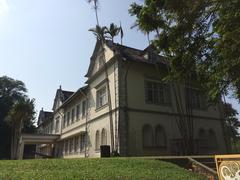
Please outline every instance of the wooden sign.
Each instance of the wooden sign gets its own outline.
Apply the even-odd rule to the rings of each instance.
[[[215,159],[217,171],[219,179],[220,180],[240,180],[240,154],[236,154],[232,155],[215,155]]]

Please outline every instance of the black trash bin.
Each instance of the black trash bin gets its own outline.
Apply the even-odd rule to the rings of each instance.
[[[100,147],[101,157],[110,157],[110,146],[108,145],[101,145]]]

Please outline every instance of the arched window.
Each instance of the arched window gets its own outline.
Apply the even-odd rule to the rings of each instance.
[[[101,145],[107,145],[107,133],[105,129],[103,127],[101,134]]]
[[[98,150],[100,149],[100,135],[99,130],[97,130],[95,136],[95,149]]]
[[[143,147],[152,147],[153,145],[153,131],[151,126],[149,125],[144,125],[142,130],[143,140]]]
[[[156,147],[166,147],[166,134],[164,128],[162,126],[158,125],[157,127],[156,125],[155,132],[155,143]]]
[[[198,136],[199,134],[199,146],[200,148],[204,148],[208,147],[208,137],[206,136],[208,136],[205,130],[204,129],[200,129],[199,132]]]
[[[209,148],[214,149],[216,149],[218,145],[217,142],[217,140],[215,132],[211,129],[209,129],[208,136],[208,140]]]

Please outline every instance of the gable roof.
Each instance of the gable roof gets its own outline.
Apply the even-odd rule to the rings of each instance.
[[[37,125],[39,126],[44,123],[47,122],[51,122],[49,121],[53,120],[53,112],[45,111],[42,109],[39,114]]]
[[[148,47],[143,50],[141,50],[126,46],[118,44],[119,43],[113,43],[110,41],[106,41],[106,45],[111,49],[116,52],[117,52],[126,60],[138,62],[150,64],[164,64],[164,65],[168,64],[168,63],[164,57],[157,54],[156,51],[156,50],[152,44],[148,46]],[[152,53],[156,55],[157,59],[152,59],[148,58],[148,59],[144,57],[144,53],[145,55],[147,53]]]
[[[69,104],[75,97],[79,97],[77,96],[81,94],[86,94],[87,92],[87,90],[89,86],[87,85],[85,86],[84,86],[80,88],[67,99],[61,106],[61,107],[65,107],[65,105]]]
[[[120,54],[123,60],[135,61],[136,62],[151,64],[162,64],[167,65],[168,63],[164,57],[159,55],[156,53],[156,49],[153,44],[150,45],[143,50],[138,49],[130,47],[116,43],[111,42],[113,41],[107,40],[105,42],[105,45],[111,49],[115,54]],[[98,51],[101,46],[101,42],[97,40],[93,53],[93,54],[90,59],[90,64],[86,75],[85,76],[85,77],[89,77],[94,67],[94,61]],[[148,58],[148,59],[145,57],[144,56],[146,53],[150,53],[155,54],[155,59]]]
[[[61,87],[61,85],[58,90],[57,88],[56,94],[54,100],[53,108],[51,109],[55,110],[56,108],[57,102],[59,101],[63,104],[70,96],[74,94],[74,92],[70,91],[62,90]]]

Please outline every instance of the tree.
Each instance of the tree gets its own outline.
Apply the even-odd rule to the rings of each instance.
[[[233,108],[231,104],[227,103],[224,104],[225,110],[225,118],[227,130],[228,135],[231,139],[231,140],[235,146],[237,141],[237,140],[239,136],[239,132],[238,131],[240,127],[240,123],[237,117],[238,113],[236,110],[236,109]]]
[[[175,1],[169,0],[145,0],[144,5],[132,4],[129,11],[131,15],[136,16],[136,21],[138,26],[145,31],[155,33],[155,38],[153,42],[157,48],[159,53],[165,56],[170,65],[169,79],[174,80],[185,80],[192,74],[196,74],[200,84],[206,91],[210,100],[218,100],[221,94],[226,94],[231,89],[234,93],[236,97],[240,100],[240,71],[239,73],[240,63],[238,50],[240,39],[240,2],[237,0],[229,1],[215,0],[203,1],[185,0],[187,1],[179,0]]]
[[[30,99],[26,97],[23,98],[15,103],[12,107],[6,118],[6,121],[8,121],[12,129],[11,146],[11,159],[17,159],[19,154],[19,143],[22,131],[25,128],[23,127],[27,127],[33,125],[32,119],[34,119],[34,113],[35,115],[34,108],[34,99]]]
[[[214,102],[218,102],[222,94],[227,94],[230,89],[235,93],[236,97],[240,100],[240,93],[239,89],[240,79],[240,74],[239,70],[240,66],[239,56],[237,50],[240,40],[240,28],[239,24],[240,20],[240,2],[236,0],[232,1],[212,0],[207,1],[181,0],[174,1],[170,0],[145,0],[143,4],[132,3],[129,12],[132,16],[136,16],[136,23],[141,30],[155,34],[153,43],[160,55],[164,56],[168,63],[168,75],[164,80],[176,83],[180,82],[184,83],[185,87],[190,85],[197,84],[197,87],[203,89],[209,101]],[[180,97],[178,94],[178,89],[173,86],[175,99],[177,103],[177,111],[181,116],[177,120],[180,131],[184,139],[186,145],[190,145],[186,142],[191,142],[192,126],[191,93],[187,96],[185,105],[188,119],[181,115],[184,113]],[[232,23],[234,28],[230,27]]]
[[[97,40],[99,40],[101,43],[102,41],[105,42],[105,36],[107,28],[104,26],[102,27],[98,25],[97,24],[95,28],[90,28],[89,31],[90,31],[96,36]]]
[[[114,41],[114,37],[118,35],[121,30],[120,27],[119,28],[116,24],[112,23],[111,23],[109,27],[110,28],[106,28],[105,34],[107,34],[111,37],[107,37],[110,38],[113,43]]]
[[[13,111],[17,104],[27,99],[26,91],[27,93],[27,91],[25,86],[23,82],[18,80],[15,80],[9,77],[5,76],[1,77],[0,78],[0,159],[9,159],[11,156],[10,152],[11,146],[11,136],[12,134],[14,129],[12,125],[14,121],[12,121],[8,118]],[[33,119],[30,120],[32,121],[25,121],[24,126],[24,131],[32,131],[34,130]]]
[[[89,5],[90,4],[93,3],[93,6],[95,13],[97,24],[99,26],[100,26],[99,22],[98,13],[98,5],[99,1],[97,0],[88,0]]]
[[[90,29],[90,31],[92,31],[96,37],[100,42],[101,46],[101,55],[102,57],[100,59],[102,62],[104,69],[105,76],[107,81],[107,85],[108,101],[109,113],[110,129],[111,147],[112,152],[116,151],[115,150],[114,143],[114,135],[113,124],[112,109],[112,105],[110,88],[109,81],[108,70],[106,62],[105,51],[104,45],[105,39],[105,27],[101,27],[99,23],[97,10],[98,8],[98,0],[88,0],[89,3],[92,3],[93,1],[94,7],[96,18],[97,24],[95,30],[94,29]],[[87,128],[87,124],[86,122],[86,126]]]

